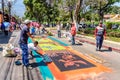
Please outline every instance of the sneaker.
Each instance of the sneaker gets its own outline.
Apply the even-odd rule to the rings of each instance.
[[[101,51],[101,49],[98,50]]]
[[[96,51],[99,51],[98,47],[97,49],[96,47]]]
[[[29,65],[25,67],[29,69],[30,69],[30,70],[34,68],[30,65]]]
[[[28,59],[33,59],[34,57],[33,56],[29,56]]]

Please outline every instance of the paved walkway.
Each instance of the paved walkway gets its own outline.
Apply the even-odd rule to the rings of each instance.
[[[111,49],[120,53],[120,43],[119,42],[115,42],[107,40],[104,40],[103,45],[104,48],[111,48]],[[87,42],[87,43],[95,45],[96,41],[94,38],[86,36],[81,35],[77,35],[77,37],[75,37],[81,41],[86,42]]]
[[[14,46],[18,46],[19,34],[20,31],[15,31],[12,33],[10,33],[8,37],[4,36],[4,34],[0,33],[0,80],[42,80],[41,74],[38,68],[38,64],[35,63],[35,60],[30,60],[30,64],[31,62],[33,66],[34,65],[33,69],[29,69],[21,65],[20,66],[16,66],[14,62],[16,61],[16,57],[3,57],[2,52],[2,48],[3,46],[8,44],[9,43],[13,44]]]

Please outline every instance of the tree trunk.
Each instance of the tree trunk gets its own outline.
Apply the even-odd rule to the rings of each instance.
[[[98,13],[101,21],[103,21],[104,11],[105,10],[100,9]]]
[[[79,21],[77,21],[80,9],[82,5],[83,0],[78,0],[77,5],[76,3],[76,8],[74,14],[74,20],[78,22]]]
[[[83,0],[78,0],[77,5],[76,3],[76,8],[73,16],[73,20],[76,26],[76,27],[78,31],[78,22],[79,24],[78,19],[79,12],[83,2]]]

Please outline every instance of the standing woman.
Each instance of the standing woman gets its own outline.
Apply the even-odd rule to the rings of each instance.
[[[76,31],[76,27],[74,23],[72,23],[71,30],[71,39],[72,45],[75,45],[75,39]]]

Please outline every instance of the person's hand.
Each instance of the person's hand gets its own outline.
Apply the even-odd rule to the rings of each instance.
[[[104,36],[105,41],[106,39],[108,38]]]
[[[32,34],[31,37],[31,38],[35,38]]]
[[[93,37],[96,39],[96,36]]]

